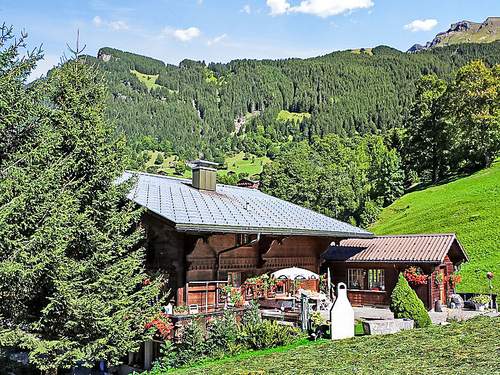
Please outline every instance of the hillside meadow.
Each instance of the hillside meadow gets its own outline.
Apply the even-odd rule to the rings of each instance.
[[[276,374],[284,375],[293,374],[409,374],[499,374],[500,358],[497,353],[500,328],[500,319],[483,317],[460,323],[453,323],[448,326],[433,326],[423,329],[417,329],[384,336],[365,336],[337,341],[326,341],[277,350],[246,353],[235,357],[209,362],[201,365],[171,372],[175,374]]]
[[[461,292],[474,292],[489,293],[486,273],[491,270],[496,276],[493,280],[494,293],[500,293],[500,163],[498,159],[491,167],[480,171],[470,176],[458,179],[454,181],[413,192],[405,195],[383,210],[379,219],[370,229],[378,235],[397,234],[442,233],[455,233],[465,249],[469,257],[469,262],[463,265],[460,271],[463,277],[463,282],[456,288]]]
[[[224,159],[228,169],[222,169],[218,171],[218,175],[226,175],[231,172],[236,174],[245,173],[250,177],[258,175],[262,172],[264,165],[272,161],[267,157],[259,157],[252,154],[245,154],[244,152],[240,152],[232,155],[227,155]],[[168,176],[191,178],[191,169],[188,167],[182,176],[175,173],[175,168],[171,166],[177,161],[177,156],[168,156],[170,157],[165,157],[163,163],[157,167]],[[151,151],[149,154],[149,159],[146,164],[146,168],[154,165],[159,153],[158,151]]]

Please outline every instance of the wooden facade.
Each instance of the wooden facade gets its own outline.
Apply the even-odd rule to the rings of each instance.
[[[454,291],[446,279],[455,272],[455,268],[453,263],[447,255],[441,264],[418,263],[397,263],[375,262],[349,263],[339,261],[335,262],[328,262],[324,267],[329,267],[331,274],[333,283],[344,282],[348,287],[348,298],[353,306],[388,306],[390,303],[390,296],[397,282],[399,274],[411,266],[420,267],[424,273],[430,275],[427,285],[413,286],[413,288],[428,310],[434,308],[436,301],[440,301],[445,306],[450,296]],[[349,288],[349,280],[348,275],[349,269],[354,270],[362,270],[365,276],[365,283],[363,288]],[[384,288],[370,288],[368,277],[370,270],[383,270],[384,280]],[[436,273],[441,273],[444,281],[440,283],[436,282]]]
[[[211,311],[223,306],[224,302],[220,297],[220,289],[229,282],[237,287],[248,278],[294,266],[306,269],[316,273],[320,271],[321,255],[327,248],[334,238],[307,236],[265,236],[234,234],[189,234],[176,231],[157,215],[147,212],[142,221],[147,233],[147,266],[149,270],[162,272],[169,275],[169,285],[175,305],[197,305],[200,312]]]

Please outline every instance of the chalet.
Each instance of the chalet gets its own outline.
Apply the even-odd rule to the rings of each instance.
[[[194,161],[192,180],[143,173],[125,172],[123,179],[135,178],[134,187],[128,198],[146,208],[142,221],[147,233],[147,269],[169,274],[169,287],[175,305],[194,306],[194,312],[212,312],[224,306],[225,301],[220,294],[226,285],[238,287],[249,278],[293,267],[297,267],[318,274],[330,271],[333,283],[344,282],[348,285],[348,297],[353,305],[388,305],[399,273],[411,267],[423,274],[430,275],[431,281],[414,288],[429,309],[437,299],[445,303],[453,288],[446,282],[453,271],[468,258],[454,234],[391,236],[374,237],[370,232],[263,193],[257,189],[217,184],[215,164],[205,161]]]
[[[422,279],[425,283],[413,286],[417,293],[428,309],[432,309],[437,301],[445,305],[453,289],[452,276],[462,262],[467,261],[467,255],[454,234],[432,234],[428,235],[411,235],[381,236],[368,239],[349,239],[343,240],[337,245],[333,245],[321,256],[325,261],[324,267],[330,267],[333,283],[345,282],[348,287],[348,297],[353,305],[389,305],[391,293],[395,286],[399,273],[409,269],[417,270],[421,275],[428,275]]]
[[[320,256],[333,241],[337,242],[350,238],[372,238],[372,234],[364,230],[266,194],[256,189],[216,184],[216,170],[213,162],[195,161],[192,180],[141,173],[125,172],[124,179],[135,177],[135,185],[128,197],[147,209],[142,220],[147,233],[147,267],[151,270],[163,271],[169,275],[170,288],[176,305],[195,305],[199,312],[213,311],[223,304],[219,297],[219,290],[227,284],[238,286],[247,278],[295,266],[318,273],[322,262]]]
[[[252,180],[247,178],[243,178],[239,180],[236,185],[240,187],[243,187],[255,189],[259,189],[260,187],[260,181],[256,180]]]

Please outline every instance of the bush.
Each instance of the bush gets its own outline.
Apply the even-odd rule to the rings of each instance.
[[[253,300],[250,303],[250,308],[247,309],[244,313],[241,320],[242,325],[253,325],[261,323],[262,321],[261,315],[259,310],[259,306],[257,302]]]
[[[479,305],[487,305],[489,304],[491,300],[490,296],[486,295],[478,295],[473,297],[469,300],[472,302]]]
[[[169,343],[169,347],[163,347],[164,352],[165,350],[164,356],[171,358],[171,363],[172,367],[178,367],[192,363],[205,357],[207,347],[206,343],[204,330],[200,322],[196,320],[194,320],[185,327],[182,333],[182,339],[180,343],[173,345]]]
[[[159,151],[155,160],[155,164],[158,165],[162,165],[164,162],[164,157],[162,153],[160,152]]]
[[[275,347],[290,344],[296,340],[299,336],[301,331],[297,328],[291,326],[279,324],[279,323],[275,321],[263,320],[262,322],[255,324],[242,325],[240,340],[249,348],[254,349],[272,348]]]
[[[423,303],[419,298],[416,293],[409,285],[402,273],[400,276],[391,296],[391,303],[390,308],[396,318],[406,318],[414,320],[416,328],[420,328],[428,326],[432,323],[431,322],[429,315]]]
[[[206,350],[208,355],[212,357],[221,357],[227,352],[234,354],[242,348],[236,344],[239,332],[238,326],[234,312],[230,310],[226,310],[221,318],[216,318],[209,323],[207,329],[207,339]]]
[[[237,322],[234,312],[229,310],[225,311],[222,317],[216,318],[209,322],[205,332],[200,322],[195,320],[183,328],[181,341],[177,343],[166,341],[161,348],[161,359],[156,362],[150,374],[161,374],[170,369],[193,364],[206,358],[220,358],[226,355],[233,355],[248,349],[257,349],[270,348],[290,344],[299,338],[301,331],[297,328],[280,324],[275,321],[262,320],[257,305],[252,303],[252,307],[245,312],[240,323]]]

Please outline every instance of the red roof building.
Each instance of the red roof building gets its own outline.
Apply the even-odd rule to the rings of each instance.
[[[454,291],[455,272],[463,262],[468,260],[466,253],[454,234],[423,234],[421,235],[407,235],[381,236],[368,239],[353,238],[340,241],[339,245],[333,245],[321,256],[325,261],[325,267],[330,267],[333,283],[344,282],[348,285],[348,295],[353,305],[388,305],[390,301],[390,296],[396,284],[399,273],[407,271],[416,273],[419,277],[420,283],[410,283],[424,303],[430,310],[438,300],[445,305],[449,297]]]

